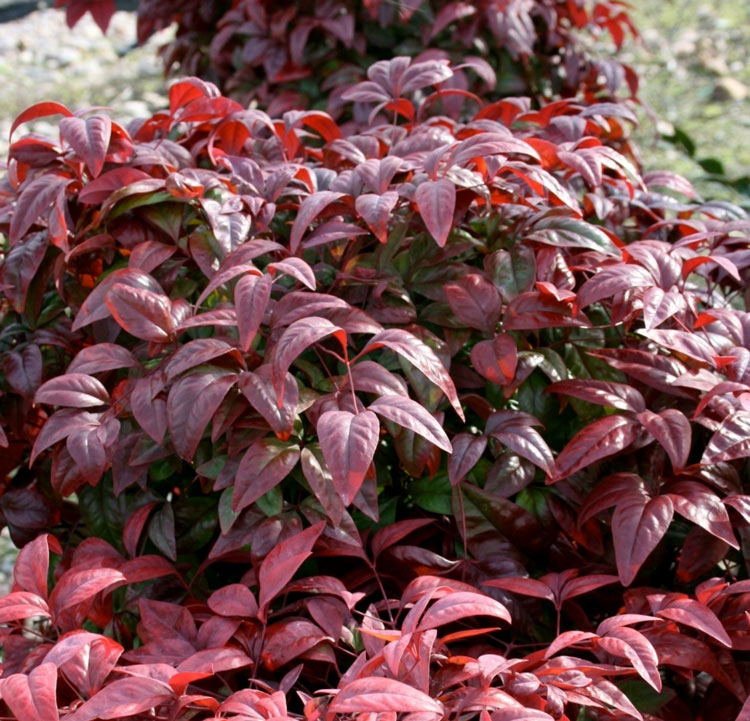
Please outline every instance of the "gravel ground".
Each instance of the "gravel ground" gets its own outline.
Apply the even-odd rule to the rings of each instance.
[[[641,41],[622,54],[625,61],[633,64],[642,76],[641,97],[661,120],[657,126],[645,111],[637,135],[646,169],[668,168],[688,176],[704,196],[724,198],[747,204],[750,198],[710,180],[697,162],[659,136],[673,134],[674,127],[682,129],[696,143],[695,158],[716,158],[724,164],[728,176],[750,175],[750,3],[746,0],[633,0],[635,19],[642,32]],[[6,154],[9,128],[15,116],[28,105],[45,100],[57,100],[73,110],[96,106],[108,106],[121,124],[165,106],[165,86],[156,49],[171,36],[168,30],[152,38],[145,47],[135,48],[135,15],[118,11],[113,18],[106,37],[87,15],[72,32],[67,29],[62,11],[47,8],[0,26],[0,81],[4,90],[0,98],[0,159]],[[12,564],[16,555],[5,530],[0,535],[0,594],[6,592],[12,579]],[[41,119],[29,125],[35,132],[56,135],[56,125]]]
[[[99,106],[111,108],[113,117],[121,123],[146,115],[165,105],[165,87],[160,59],[156,56],[157,48],[169,38],[171,31],[165,31],[151,38],[144,47],[135,47],[136,30],[134,13],[116,12],[105,37],[88,14],[70,31],[65,24],[63,11],[45,8],[18,20],[0,25],[0,81],[3,91],[0,101],[0,157],[5,156],[10,125],[17,114],[33,103],[46,100],[61,102],[73,110]],[[35,132],[56,136],[56,125],[44,119],[29,125]]]

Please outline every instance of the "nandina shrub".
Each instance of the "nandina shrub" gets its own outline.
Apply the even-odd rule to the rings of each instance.
[[[243,108],[203,81],[188,78],[170,88],[170,108],[125,129],[106,116],[42,102],[21,114],[12,129],[41,116],[61,114],[59,141],[30,134],[13,141],[2,193],[2,419],[5,481],[0,509],[20,552],[11,593],[0,600],[4,660],[0,691],[8,715],[26,720],[335,718],[486,719],[731,719],[748,706],[748,436],[748,220],[736,207],[696,200],[687,182],[667,172],[643,176],[611,143],[625,121],[620,106],[559,101],[533,111],[528,100],[466,104],[451,115],[436,114],[450,94],[430,90],[453,72],[445,63],[394,58],[344,97],[372,91],[370,122],[342,127],[321,111],[289,112],[278,118]]]
[[[235,0],[231,2],[206,2],[202,0],[142,0],[138,12],[138,39],[143,43],[152,33],[176,23],[176,37],[162,48],[165,69],[208,79],[245,104],[253,98],[272,113],[300,107],[316,107],[337,114],[340,110],[339,90],[357,79],[374,62],[398,55],[416,56],[425,51],[432,57],[443,57],[472,70],[455,72],[451,87],[456,91],[504,96],[527,95],[541,99],[582,94],[601,99],[614,97],[619,90],[637,94],[637,77],[630,67],[592,52],[593,42],[605,35],[619,50],[627,34],[636,34],[625,3],[618,0],[484,0],[473,2],[446,0],[329,0],[322,2],[291,0]],[[115,7],[113,0],[58,0],[57,5],[66,7],[68,24],[73,26],[88,10],[105,31]],[[497,84],[487,82],[497,71]]]

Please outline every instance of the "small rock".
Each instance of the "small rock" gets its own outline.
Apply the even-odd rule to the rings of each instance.
[[[745,100],[748,94],[748,89],[745,84],[733,77],[727,76],[718,79],[714,84],[711,99],[720,102],[735,102]]]
[[[703,53],[699,56],[698,61],[700,68],[708,72],[717,76],[727,76],[729,73],[729,68],[726,61],[723,57],[713,54]]]

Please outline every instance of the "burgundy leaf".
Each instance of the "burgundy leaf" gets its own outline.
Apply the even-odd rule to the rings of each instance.
[[[355,202],[356,211],[367,224],[380,243],[386,243],[388,238],[388,224],[391,219],[393,211],[399,199],[398,193],[394,191],[386,191],[382,195],[372,194],[366,194],[358,196]]]
[[[518,359],[518,353],[515,341],[508,334],[499,334],[492,340],[484,340],[477,343],[471,350],[471,361],[475,370],[486,379],[499,386],[505,386],[513,380],[516,371]]]
[[[316,428],[324,458],[332,476],[333,485],[344,504],[349,505],[354,500],[371,465],[379,440],[379,422],[376,415],[370,411],[364,411],[355,415],[347,411],[327,411],[319,417]]]
[[[486,436],[478,436],[468,433],[461,433],[453,437],[452,442],[453,451],[448,460],[448,473],[451,484],[455,485],[464,479],[484,453],[488,441]]]
[[[269,276],[258,276],[254,274],[246,274],[236,284],[234,292],[234,300],[241,346],[244,351],[248,350],[262,322],[271,294],[272,282]]]
[[[24,591],[35,594],[43,599],[47,599],[47,588],[50,550],[61,555],[62,549],[56,538],[52,535],[43,533],[20,550],[14,568],[13,577],[14,583]]]
[[[724,419],[709,441],[702,457],[702,464],[713,464],[732,460],[750,455],[750,411],[740,409],[733,412]]]
[[[258,606],[254,595],[247,587],[241,584],[230,584],[220,588],[210,595],[207,601],[208,606],[213,612],[222,616],[235,616],[245,618],[254,618],[258,612]]]
[[[377,560],[381,553],[401,540],[414,531],[424,527],[432,523],[432,519],[407,519],[381,528],[374,534],[371,544],[373,559]]]
[[[239,363],[243,362],[241,354],[232,346],[225,341],[214,338],[200,338],[181,345],[168,362],[165,369],[167,382],[171,381],[186,370],[208,363],[216,358],[229,354]]]
[[[34,399],[36,403],[45,403],[51,405],[56,405],[79,408],[98,406],[109,402],[109,394],[101,383],[94,377],[80,373],[69,373],[51,379],[40,386],[37,391]]]
[[[312,269],[302,258],[290,257],[284,260],[271,263],[266,267],[267,271],[273,275],[277,274],[284,274],[294,278],[313,291],[316,289],[316,281],[314,273]]]
[[[280,408],[276,401],[276,396],[271,379],[272,372],[270,365],[262,365],[253,372],[245,372],[240,375],[239,384],[240,389],[250,403],[266,421],[281,440],[287,440],[291,434],[296,417],[299,398],[299,387],[293,375],[287,372],[284,379],[284,403]]]
[[[57,686],[57,667],[52,663],[43,663],[35,668],[27,675],[23,673],[17,673],[0,680],[0,694],[16,718],[22,721],[58,721],[59,717],[56,692]]]
[[[43,360],[39,346],[35,344],[29,344],[20,351],[14,350],[7,353],[4,358],[2,366],[8,382],[12,389],[28,400],[32,400],[41,383],[43,368]]]
[[[676,472],[682,469],[687,463],[691,442],[691,428],[690,423],[683,413],[675,409],[668,409],[657,414],[647,410],[638,414],[638,419],[664,449],[669,457],[673,467]]]
[[[120,571],[110,568],[98,568],[96,569],[77,571],[73,569],[66,571],[57,583],[50,596],[50,605],[56,617],[69,608],[90,601],[96,594],[121,584],[127,579]]]
[[[665,293],[661,288],[655,287],[651,287],[644,292],[643,299],[643,312],[644,322],[646,330],[652,330],[686,307],[686,302],[684,296],[679,293],[670,291]]]
[[[561,480],[581,469],[619,452],[628,447],[636,437],[639,425],[634,417],[624,415],[614,415],[598,419],[584,428],[565,446],[556,459],[552,478],[553,482]]]
[[[83,327],[98,320],[109,317],[110,311],[105,302],[106,297],[112,287],[116,284],[124,284],[136,289],[147,290],[155,294],[161,294],[162,290],[158,283],[148,274],[138,268],[121,268],[114,271],[105,277],[101,281],[88,296],[82,305],[73,323],[72,330],[78,330]]]
[[[24,591],[17,591],[8,594],[0,598],[0,623],[9,623],[37,617],[49,618],[50,614],[48,605],[46,601],[35,593]]]
[[[300,457],[299,445],[280,442],[275,439],[264,438],[258,441],[249,448],[243,457],[237,470],[232,505],[233,511],[238,512],[255,502],[266,493],[278,485],[293,469]]]
[[[126,186],[139,181],[150,180],[151,176],[139,169],[125,166],[113,169],[102,174],[94,180],[85,185],[77,196],[80,202],[92,205],[98,205],[103,203],[115,192]]]
[[[591,403],[634,412],[638,413],[645,410],[645,402],[641,394],[635,389],[625,384],[589,379],[571,379],[553,383],[545,389],[545,392],[558,393],[576,398]]]
[[[329,712],[347,714],[393,712],[433,713],[438,717],[444,716],[442,705],[423,692],[404,683],[383,677],[366,677],[357,679],[346,684],[329,705]]]
[[[345,330],[322,318],[311,317],[298,320],[287,327],[277,342],[274,351],[272,363],[273,373],[272,377],[278,406],[280,409],[284,401],[285,385],[285,380],[288,369],[294,361],[304,350],[330,336],[334,335],[346,353],[347,338]]]
[[[695,600],[687,598],[678,598],[671,601],[664,607],[655,611],[655,615],[696,629],[706,634],[729,648],[732,648],[732,641],[718,618],[711,609]]]
[[[230,371],[214,368],[185,375],[174,382],[169,392],[167,403],[167,417],[170,437],[178,455],[187,461],[191,460],[209,422],[230,389],[236,381],[238,376]]]
[[[546,584],[541,581],[529,578],[513,577],[507,577],[503,578],[484,580],[483,585],[496,587],[522,595],[534,597],[556,602],[554,594],[551,588]]]
[[[90,374],[123,368],[138,367],[139,363],[130,351],[125,347],[111,343],[97,343],[78,352],[66,370],[66,374]]]
[[[45,256],[49,243],[49,235],[45,232],[38,232],[30,235],[9,248],[0,268],[0,281],[3,287],[3,293],[10,301],[15,312],[22,313],[26,304],[27,293],[31,285],[32,280],[36,275]],[[32,219],[30,224],[36,220]]]
[[[173,700],[173,692],[167,683],[154,679],[142,677],[130,677],[118,679],[108,684],[91,698],[70,714],[65,717],[65,721],[93,721],[97,719],[121,719],[136,715]]]
[[[293,254],[296,253],[303,235],[309,228],[312,223],[328,205],[343,197],[343,193],[324,190],[313,194],[303,200],[298,209],[292,228],[290,236],[290,250]]]
[[[442,427],[428,411],[419,404],[409,398],[398,396],[382,396],[369,405],[369,409],[389,420],[416,433],[440,448],[450,453],[452,449],[450,442]]]
[[[30,228],[37,222],[41,215],[50,209],[59,197],[64,196],[67,185],[71,182],[69,177],[51,174],[46,174],[36,178],[23,188],[13,212],[9,230],[9,236],[11,247],[16,246]],[[42,242],[41,238],[35,242],[35,250],[40,253],[39,246]],[[23,256],[27,257],[35,255],[30,250],[24,251]],[[47,235],[44,239],[44,248],[47,244]],[[21,251],[17,251],[19,261]],[[19,294],[21,289],[16,286]]]
[[[502,308],[500,295],[494,285],[480,274],[470,273],[453,282],[443,285],[443,291],[451,309],[459,320],[469,327],[490,332],[496,327]]]
[[[258,580],[260,588],[259,603],[259,619],[265,620],[268,606],[292,578],[301,565],[312,553],[313,546],[325,527],[325,522],[321,521],[281,542],[271,550],[261,564],[258,574]]]
[[[112,124],[109,116],[98,115],[85,119],[74,117],[67,117],[62,119],[59,125],[61,138],[67,142],[84,162],[92,176],[96,177],[101,173],[110,143]]]
[[[640,568],[666,532],[672,519],[674,509],[671,499],[665,496],[650,498],[639,493],[627,493],[619,498],[612,520],[612,529],[618,573],[623,585],[628,586],[634,579]]]
[[[440,247],[445,246],[452,226],[456,203],[456,187],[450,180],[442,179],[434,181],[429,180],[422,183],[416,188],[415,199],[421,216],[428,230]]]
[[[122,328],[132,335],[143,340],[162,343],[170,340],[175,329],[175,325],[171,312],[173,306],[168,297],[148,290],[136,288],[117,282],[107,293],[105,300],[106,305],[114,318]]]
[[[458,415],[463,421],[464,415],[452,379],[436,354],[428,345],[410,333],[401,329],[394,328],[385,330],[375,335],[367,344],[357,357],[359,358],[381,347],[386,347],[403,357],[413,365],[431,381],[442,390]]]
[[[451,623],[468,617],[473,618],[477,616],[490,616],[504,620],[510,625],[511,617],[506,607],[494,599],[479,593],[459,591],[448,595],[436,601],[422,617],[417,627],[417,631],[423,631]]]
[[[487,434],[499,440],[506,446],[522,457],[532,462],[546,473],[551,476],[554,463],[552,454],[543,438],[532,426],[541,425],[537,419],[525,413],[513,411],[498,411],[490,416],[487,422],[485,430]]]

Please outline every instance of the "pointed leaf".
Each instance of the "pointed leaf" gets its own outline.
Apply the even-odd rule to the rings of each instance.
[[[440,448],[450,453],[452,449],[450,442],[442,427],[424,407],[409,398],[398,396],[382,396],[369,405],[369,409],[377,413],[383,417],[416,433]]]
[[[324,458],[332,475],[333,484],[343,503],[349,505],[357,494],[370,467],[379,441],[380,426],[376,415],[370,411],[361,412],[355,415],[347,411],[327,411],[320,416],[317,423],[317,432]]]
[[[329,712],[346,714],[394,712],[432,713],[442,718],[444,712],[441,704],[423,692],[404,683],[383,677],[367,677],[357,679],[345,685],[329,705]]]
[[[35,395],[34,402],[39,403],[79,408],[98,406],[109,402],[109,394],[101,383],[94,377],[79,373],[70,373],[65,375],[54,377],[40,386]]]
[[[70,145],[79,157],[83,160],[92,176],[97,177],[103,168],[110,142],[112,124],[109,116],[97,115],[84,119],[77,117],[67,117],[62,119],[59,124],[61,137]]]
[[[235,479],[235,486],[231,506],[236,513],[240,511],[256,501],[279,484],[293,469],[300,457],[300,447],[295,444],[284,443],[271,438],[264,438],[251,445],[240,462]]]
[[[675,409],[668,409],[657,414],[647,410],[638,414],[638,419],[664,449],[669,457],[676,473],[687,465],[691,442],[691,429],[690,422],[682,412]]]
[[[259,603],[259,618],[265,621],[267,608],[273,599],[280,593],[302,564],[311,554],[316,541],[325,528],[325,522],[322,521],[281,542],[272,549],[261,564],[258,574],[258,580],[260,588]]]
[[[442,179],[434,181],[429,180],[422,183],[416,188],[415,199],[421,216],[428,230],[440,247],[444,247],[451,232],[456,203],[456,187],[450,180]]]

